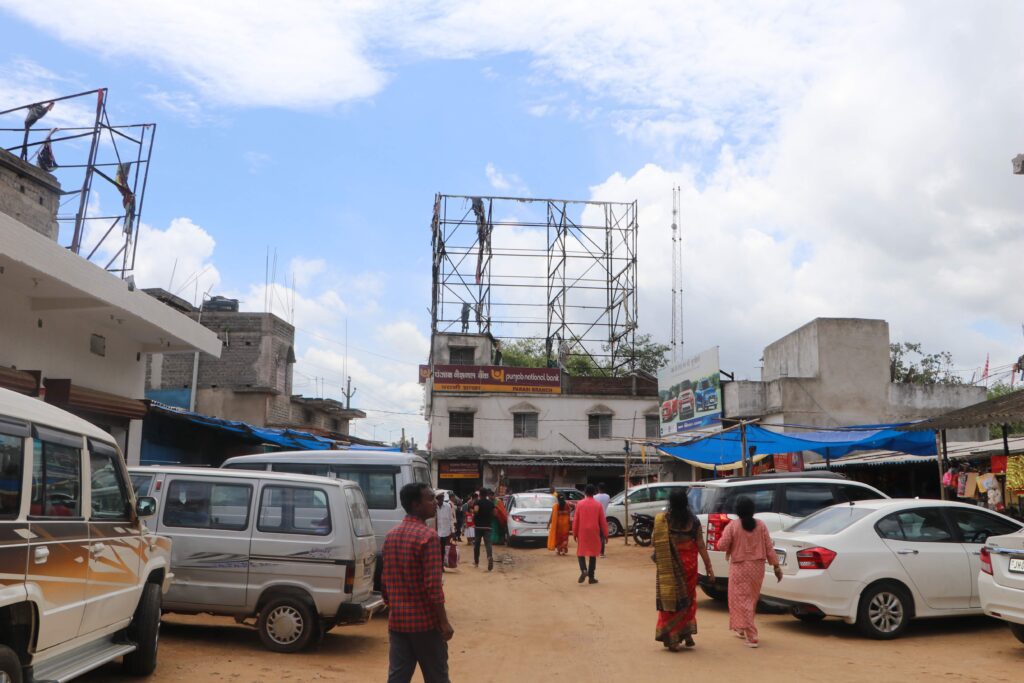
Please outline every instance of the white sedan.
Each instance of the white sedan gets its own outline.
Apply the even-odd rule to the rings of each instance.
[[[982,572],[978,579],[981,604],[985,613],[1008,622],[1013,634],[1024,644],[1024,531],[1009,535],[990,537],[981,551]]]
[[[805,621],[816,621],[831,615],[856,624],[865,635],[883,640],[899,636],[912,618],[982,614],[977,578],[982,568],[982,549],[988,537],[1017,532],[1023,525],[1008,517],[963,503],[916,499],[866,501],[832,506],[810,516],[782,532],[771,534],[783,568],[783,581],[766,580],[761,595],[768,602],[790,607],[794,615]]]
[[[508,545],[511,547],[527,541],[547,541],[552,510],[557,500],[552,494],[527,492],[511,495],[508,505]]]

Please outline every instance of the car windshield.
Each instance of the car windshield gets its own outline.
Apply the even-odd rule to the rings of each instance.
[[[700,486],[690,486],[687,491],[689,506],[691,510],[697,512],[698,514],[702,512],[702,502],[705,495],[709,490],[707,488]]]
[[[612,505],[618,504],[622,504],[625,496],[625,491],[624,491],[617,494],[610,499],[609,504]]]
[[[823,509],[809,516],[786,529],[786,531],[825,535],[831,535],[841,532],[857,521],[869,515],[873,510],[853,505],[840,505]]]
[[[549,509],[557,503],[556,498],[549,494],[541,494],[521,494],[514,497],[514,507],[519,509],[526,508],[545,508]]]

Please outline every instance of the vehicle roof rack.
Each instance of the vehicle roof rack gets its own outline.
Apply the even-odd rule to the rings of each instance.
[[[793,472],[771,473],[762,474],[747,476],[729,477],[720,479],[717,481],[727,481],[731,482],[740,481],[751,481],[776,479],[785,478],[805,478],[828,479],[839,479],[844,480],[848,479],[844,474],[826,471],[824,472]]]

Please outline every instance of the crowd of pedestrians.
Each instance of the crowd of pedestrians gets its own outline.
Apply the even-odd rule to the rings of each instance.
[[[435,496],[428,484],[417,482],[401,488],[400,501],[407,514],[402,523],[387,534],[382,553],[382,591],[389,608],[389,683],[408,683],[419,665],[425,683],[448,683],[448,642],[455,633],[446,615],[442,576],[445,566],[456,566],[457,542],[464,536],[472,546],[474,566],[479,567],[481,542],[485,550],[488,571],[493,571],[493,536],[500,537],[508,514],[493,490],[484,488],[461,501],[448,492]],[[702,562],[709,581],[715,578],[700,522],[690,509],[686,490],[680,488],[671,492],[666,510],[656,516],[652,537],[657,615],[655,638],[671,651],[696,647],[698,562]],[[754,503],[743,495],[737,500],[735,511],[738,517],[727,526],[718,544],[730,563],[728,598],[730,629],[752,649],[760,645],[754,617],[767,562],[773,567],[777,581],[783,577],[766,525],[754,517]],[[597,584],[597,559],[604,556],[608,538],[606,511],[609,498],[602,486],[586,485],[585,496],[573,509],[559,493],[551,514],[548,548],[566,556],[570,534],[575,541],[580,572],[577,583]]]

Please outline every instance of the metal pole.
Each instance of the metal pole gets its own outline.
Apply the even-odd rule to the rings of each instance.
[[[102,114],[105,108],[105,99],[106,89],[98,89],[97,94],[97,107],[92,139],[87,161],[87,168],[81,191],[79,209],[76,217],[71,247],[71,251],[76,254],[80,253],[82,239],[84,231],[85,216],[87,211],[93,173],[99,143]]]
[[[939,480],[940,500],[946,500],[946,490],[942,483],[944,475],[944,444],[945,430],[935,432],[936,447],[937,455]]]
[[[746,430],[745,431],[746,424],[741,422],[740,429],[741,446],[742,468],[743,476],[749,476],[749,472],[747,451]]]
[[[623,500],[625,515],[625,522],[623,530],[624,544],[629,546],[629,537],[628,530],[630,517],[629,516],[629,499],[630,477],[630,444],[627,440],[624,447],[625,453],[624,477],[625,491]]]

